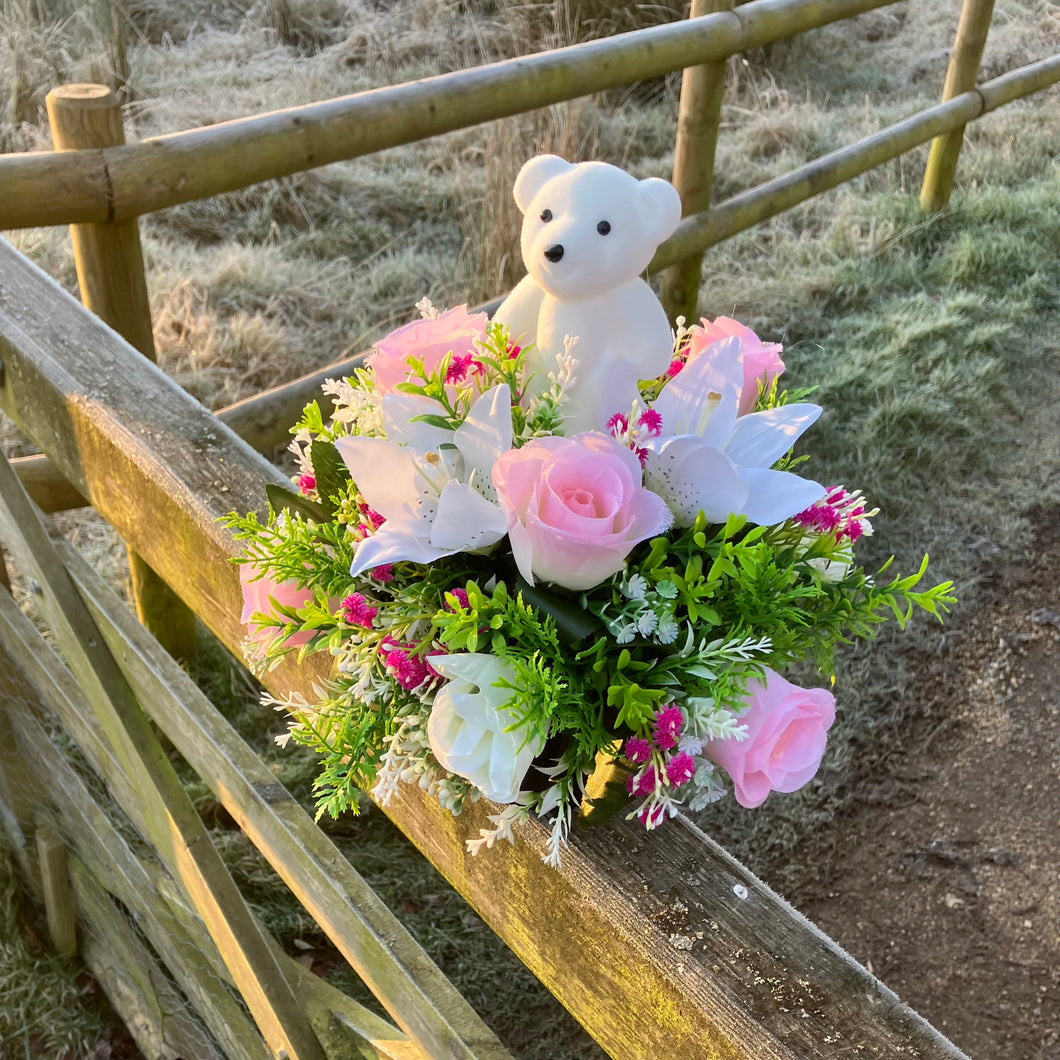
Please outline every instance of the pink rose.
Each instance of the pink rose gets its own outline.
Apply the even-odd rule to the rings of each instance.
[[[701,324],[692,328],[688,354],[689,361],[711,344],[732,336],[740,338],[742,346],[744,377],[738,413],[743,415],[753,410],[760,388],[768,388],[774,379],[784,371],[785,366],[779,355],[784,347],[778,343],[763,343],[751,329],[730,318],[718,317],[712,323],[703,317]]]
[[[451,383],[463,382],[476,373],[475,360],[480,351],[476,340],[484,339],[489,319],[485,313],[469,314],[465,305],[449,310],[432,319],[421,319],[397,329],[376,343],[367,363],[374,373],[376,388],[381,395],[393,392],[398,384],[407,381],[422,382],[419,376],[413,375],[407,363],[409,356],[422,360],[426,372],[435,371],[447,353],[453,354],[450,366]]]
[[[274,604],[285,607],[298,608],[303,606],[314,598],[313,590],[303,588],[293,581],[278,583],[265,576],[259,577],[260,569],[252,563],[244,563],[239,566],[244,605],[240,621],[251,626],[249,638],[261,647],[264,652],[282,630],[283,619],[279,619],[275,626],[257,626],[252,617],[259,612],[266,615],[275,614]],[[284,645],[293,648],[301,647],[311,639],[312,634],[308,632],[298,632],[288,637]]]
[[[825,748],[827,731],[835,719],[835,698],[830,692],[820,689],[804,689],[792,684],[773,671],[767,671],[765,684],[753,681],[748,687],[747,698],[750,708],[738,718],[747,728],[746,739],[713,740],[706,745],[704,753],[728,773],[733,782],[736,801],[746,808],[758,807],[771,791],[792,792],[806,784],[817,773]]]
[[[493,482],[509,527],[509,538],[520,574],[531,584],[536,577],[576,591],[591,588],[623,568],[626,556],[638,542],[667,530],[673,518],[661,497],[642,487],[642,470],[635,454],[602,432],[587,432],[568,437],[546,437],[533,440],[520,449],[504,452],[493,465]]]

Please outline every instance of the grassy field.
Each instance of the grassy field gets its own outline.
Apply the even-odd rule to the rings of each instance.
[[[1026,512],[1060,498],[1060,372],[1060,97],[1055,89],[990,116],[968,130],[954,202],[941,216],[925,219],[915,201],[927,152],[917,151],[707,253],[700,311],[736,316],[784,346],[793,385],[817,385],[826,416],[810,437],[816,477],[863,488],[882,510],[871,548],[879,561],[894,551],[905,570],[929,550],[939,578],[955,578],[965,607],[975,604],[976,556],[987,546],[1015,555],[1028,544]],[[519,276],[518,217],[508,191],[521,161],[539,150],[615,162],[641,175],[670,175],[679,80],[669,78],[156,214],[142,221],[160,364],[209,407],[221,406],[360,349],[410,316],[424,294],[440,305],[481,300],[506,290]],[[673,5],[513,4],[483,0],[377,3],[354,0],[129,0],[122,32],[116,32],[109,3],[66,0],[5,0],[0,21],[0,70],[8,72],[0,121],[0,148],[12,152],[48,147],[42,97],[62,81],[103,80],[123,86],[129,136],[142,137],[370,88],[675,17]],[[731,60],[717,168],[717,197],[726,197],[937,101],[959,6],[957,0],[918,0]],[[519,1056],[530,1058],[598,1055],[472,914],[374,814],[331,827],[338,841],[358,847],[360,867]],[[702,823],[792,899],[813,868],[813,841],[881,750],[899,741],[917,686],[908,648],[886,639],[846,654],[837,677],[841,715],[821,783],[751,815],[720,806]],[[38,972],[29,995],[0,1003],[0,1056],[88,1056],[103,1031],[95,1009],[79,1025],[47,1014],[72,1010],[68,969],[15,944],[0,948],[0,984]],[[999,1],[983,67],[986,77],[1049,54],[1060,37],[1060,5],[1048,0]],[[277,719],[262,714],[248,685],[216,659],[202,674],[243,729],[275,758],[278,775],[305,796],[313,763],[270,750]],[[282,938],[324,945],[311,924],[277,897],[272,878],[236,833],[222,840],[234,869]],[[91,516],[68,514],[58,522],[119,585],[124,555],[109,529]],[[11,233],[8,238],[70,288],[76,287],[67,233],[55,229]],[[10,883],[0,897],[4,938],[16,938],[19,906]],[[939,631],[924,622],[905,643],[930,648]],[[6,424],[1,437],[8,454],[29,450]]]

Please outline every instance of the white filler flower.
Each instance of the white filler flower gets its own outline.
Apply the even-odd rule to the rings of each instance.
[[[429,665],[449,681],[436,694],[428,723],[428,739],[434,756],[443,768],[466,779],[481,790],[487,798],[499,803],[510,803],[516,800],[524,777],[532,761],[543,749],[545,736],[533,733],[524,725],[517,725],[517,714],[502,705],[512,699],[512,688],[497,686],[500,680],[515,681],[516,673],[509,663],[495,656],[477,653],[431,656]]]

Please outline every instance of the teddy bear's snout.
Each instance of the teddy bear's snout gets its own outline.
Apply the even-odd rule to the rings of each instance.
[[[560,261],[564,254],[564,248],[562,244],[556,244],[544,250],[544,256],[550,263],[556,263]]]

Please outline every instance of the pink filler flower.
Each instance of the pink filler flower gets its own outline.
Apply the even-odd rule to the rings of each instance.
[[[411,355],[423,361],[424,371],[430,373],[437,368],[447,353],[453,353],[453,362],[469,369],[474,356],[480,352],[477,341],[485,337],[488,320],[486,313],[469,314],[466,304],[449,310],[432,319],[421,319],[399,328],[376,343],[367,363],[373,370],[377,392],[384,395],[393,392],[398,384],[407,381],[421,382],[418,376],[414,376],[406,361]]]
[[[522,576],[531,583],[535,577],[574,590],[590,589],[623,568],[626,556],[638,542],[667,530],[673,519],[663,499],[642,486],[642,473],[637,457],[615,440],[599,432],[585,432],[568,438],[555,436],[534,439],[520,449],[504,452],[493,466],[493,480],[501,508],[507,519],[514,558]]]
[[[754,681],[748,686],[747,699],[750,708],[738,718],[747,728],[747,738],[709,741],[703,753],[727,772],[733,782],[736,801],[748,809],[759,806],[772,790],[789,793],[803,787],[817,773],[825,748],[827,731],[835,719],[835,698],[824,689],[804,689],[792,684],[775,672],[767,669],[765,683]]]
[[[715,342],[734,336],[740,338],[742,346],[744,375],[738,412],[742,416],[752,411],[758,396],[759,387],[768,388],[774,379],[784,371],[785,366],[779,355],[784,347],[778,343],[763,343],[754,331],[731,318],[717,317],[712,323],[703,317],[700,325],[694,326],[690,329],[691,336],[688,348],[688,361],[692,360],[708,346]]]

